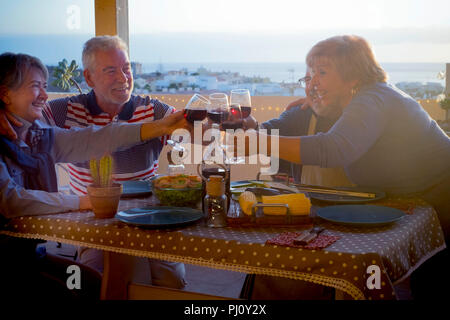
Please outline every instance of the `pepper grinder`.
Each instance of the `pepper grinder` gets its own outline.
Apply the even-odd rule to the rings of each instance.
[[[225,227],[227,224],[226,220],[227,214],[227,197],[225,194],[225,183],[222,176],[216,175],[211,175],[206,183],[206,195],[204,199],[204,204],[203,211],[206,217],[208,227]]]

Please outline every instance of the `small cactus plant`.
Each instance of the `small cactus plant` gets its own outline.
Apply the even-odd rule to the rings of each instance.
[[[90,167],[91,175],[93,179],[93,184],[100,187],[108,187],[112,186],[113,181],[112,180],[112,170],[113,162],[112,158],[109,154],[108,156],[103,156],[100,160],[94,159],[90,160]]]

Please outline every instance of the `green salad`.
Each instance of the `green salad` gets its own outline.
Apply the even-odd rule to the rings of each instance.
[[[194,176],[179,174],[180,175],[168,176],[162,176],[153,180],[153,190],[162,205],[170,206],[185,207],[183,206],[195,207],[201,199],[202,194],[201,189],[202,185],[202,181],[198,176]]]

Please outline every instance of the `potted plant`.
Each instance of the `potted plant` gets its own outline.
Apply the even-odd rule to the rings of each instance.
[[[94,213],[97,218],[112,218],[116,214],[121,194],[123,188],[121,184],[113,183],[112,178],[112,172],[113,162],[112,157],[109,155],[103,157],[99,160],[93,158],[90,162],[90,167],[91,175],[93,179],[93,183],[87,187],[88,194],[93,208]]]

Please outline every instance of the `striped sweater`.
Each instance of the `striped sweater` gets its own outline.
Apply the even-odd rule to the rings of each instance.
[[[109,114],[102,111],[96,102],[95,94],[92,90],[90,93],[53,100],[49,102],[50,109],[44,110],[44,117],[49,124],[64,128],[79,127],[86,127],[92,125],[104,126],[113,121],[122,121],[131,123],[140,122],[148,122],[160,119],[174,112],[174,108],[149,97],[132,96],[118,115],[111,120]],[[130,180],[147,180],[154,176],[158,167],[158,160],[161,150],[169,137],[165,136],[160,138],[146,141],[124,150],[113,152],[114,164],[114,181],[119,182]],[[65,165],[69,173],[71,191],[78,195],[86,194],[86,186],[92,183],[88,162],[72,163]]]

